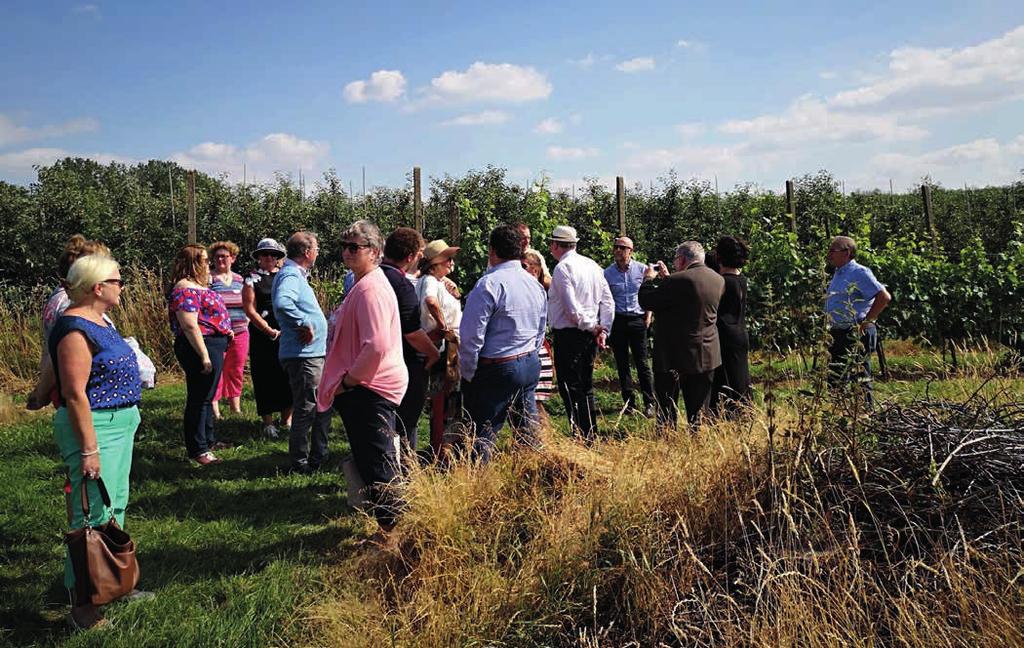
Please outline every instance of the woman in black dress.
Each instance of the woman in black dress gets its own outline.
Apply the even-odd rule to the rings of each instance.
[[[719,266],[718,270],[725,280],[725,291],[719,305],[717,323],[723,364],[716,370],[711,398],[712,411],[734,414],[744,405],[751,401],[751,387],[748,361],[749,341],[745,322],[747,291],[747,281],[740,271],[749,258],[749,247],[744,241],[732,236],[723,236],[718,242],[715,250]]]
[[[271,306],[271,290],[274,278],[286,254],[284,246],[272,238],[264,238],[258,244],[253,254],[259,265],[245,278],[242,293],[243,307],[249,319],[251,373],[257,410],[262,419],[264,436],[276,440],[283,431],[273,424],[273,413],[279,412],[279,427],[290,428],[292,412],[292,396],[287,376],[280,364],[278,354],[280,331]]]

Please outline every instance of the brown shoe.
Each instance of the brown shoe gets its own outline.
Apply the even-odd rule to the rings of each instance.
[[[222,461],[212,452],[209,451],[192,458],[197,464],[204,466],[212,464],[218,464]]]
[[[102,628],[109,625],[108,620],[103,617],[98,608],[92,605],[86,605],[78,607],[72,607],[70,612],[66,618],[67,623],[74,631],[81,631],[96,628]]]

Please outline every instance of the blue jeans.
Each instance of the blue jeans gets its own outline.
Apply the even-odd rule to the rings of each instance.
[[[204,374],[201,359],[184,335],[177,335],[174,344],[174,352],[185,373],[186,381],[186,402],[183,417],[183,432],[187,453],[190,458],[195,458],[208,451],[215,442],[212,402],[223,368],[224,357],[228,342],[228,337],[219,335],[204,336],[204,341],[212,366],[212,372]]]
[[[540,361],[537,353],[533,352],[515,360],[498,364],[480,364],[471,382],[463,382],[464,403],[475,428],[474,455],[484,462],[489,461],[496,446],[497,436],[507,418],[518,440],[535,445],[538,420],[535,394],[540,372]]]

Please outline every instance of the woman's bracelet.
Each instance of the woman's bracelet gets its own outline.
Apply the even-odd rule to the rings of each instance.
[[[94,450],[89,452],[81,452],[80,455],[82,457],[86,457],[95,455],[99,454],[99,450],[98,448]]]

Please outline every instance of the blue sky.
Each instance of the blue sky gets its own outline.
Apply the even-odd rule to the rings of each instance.
[[[1024,165],[1024,5],[1019,1],[785,3],[781,2],[489,3],[121,3],[117,2],[13,2],[3,8],[0,33],[0,179],[24,184],[35,178],[32,168],[66,154],[121,161],[168,159],[234,180],[269,180],[276,171],[305,174],[308,183],[329,167],[359,188],[364,165],[369,184],[401,185],[413,164],[434,176],[494,164],[508,169],[520,183],[545,175],[558,187],[581,183],[582,177],[646,182],[674,169],[683,177],[717,178],[723,188],[747,181],[774,188],[786,178],[827,167],[850,187],[909,187],[926,173],[950,186],[1003,183],[1018,177]]]

